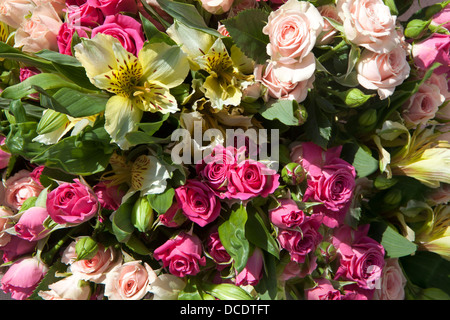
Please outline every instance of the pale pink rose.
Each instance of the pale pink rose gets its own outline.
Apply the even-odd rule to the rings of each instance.
[[[119,40],[123,47],[129,52],[136,56],[142,48],[145,40],[143,31],[142,26],[138,21],[131,17],[126,15],[117,14],[113,16],[107,16],[102,24],[92,29],[91,38],[95,37],[96,34],[101,33],[105,34],[110,35]]]
[[[136,14],[138,9],[136,0],[87,0],[87,3],[92,6],[101,10],[105,16],[118,14],[123,12]]]
[[[324,26],[322,32],[319,37],[317,43],[319,45],[323,45],[330,44],[334,40],[336,33],[337,35],[337,30],[327,21],[329,20],[324,19]],[[342,21],[338,14],[336,6],[332,4],[328,4],[330,5],[325,5],[318,7],[319,13],[324,17],[331,18],[337,22],[342,23]]]
[[[0,169],[3,169],[7,167],[9,163],[10,157],[11,159],[11,154],[8,152],[7,152],[0,148]],[[0,136],[0,146],[4,146],[5,144],[6,137],[4,136]]]
[[[450,5],[449,3],[446,7],[439,12],[435,14],[432,18],[432,20],[431,24],[435,26],[440,26],[450,31]]]
[[[439,109],[439,108],[445,100],[444,96],[440,94],[439,86],[426,82],[421,85],[416,93],[411,96],[403,106],[402,116],[405,121],[406,126],[409,128],[414,128],[421,124],[425,125],[430,120],[434,118],[436,113]]]
[[[19,210],[24,202],[31,197],[37,197],[41,192],[44,189],[43,186],[35,182],[31,176],[29,171],[22,169],[6,180],[5,185],[5,204],[12,209]]]
[[[1,280],[1,289],[6,293],[11,293],[11,297],[16,300],[24,300],[29,297],[47,272],[48,271],[48,267],[36,258],[30,258],[23,258],[13,263],[8,269]]]
[[[6,245],[11,239],[11,235],[10,234],[6,232],[1,232],[8,228],[12,226],[12,222],[10,225],[9,221],[9,217],[10,217],[14,214],[12,210],[9,208],[4,206],[0,206],[0,247],[2,247]]]
[[[181,231],[177,236],[167,241],[159,247],[154,250],[153,257],[157,260],[161,260],[164,268],[168,267],[170,273],[178,277],[184,277],[188,275],[194,276],[200,272],[200,266],[206,266],[206,258],[202,254],[203,250],[201,240],[195,235],[191,235]]]
[[[114,268],[112,271],[108,272],[105,282],[105,296],[107,296],[109,300],[140,300],[148,293],[150,285],[157,277],[152,268],[146,263],[142,264],[142,261],[130,261]]]
[[[400,44],[400,39],[396,31],[396,16],[391,15],[389,7],[385,5],[382,0],[338,0],[336,3],[338,14],[343,22],[344,32],[348,40],[371,51],[378,53],[388,53]]]
[[[302,224],[305,218],[305,215],[303,211],[299,209],[299,208],[295,201],[289,198],[284,199],[278,199],[279,206],[273,209],[269,210],[269,217],[272,223],[276,226],[283,229],[295,228]]]
[[[233,0],[201,0],[202,7],[207,11],[212,14],[218,14],[216,15],[222,14],[229,11],[233,3]]]
[[[386,259],[386,263],[383,269],[383,272],[381,276],[380,287],[375,289],[374,296],[374,300],[404,300],[405,296],[405,292],[404,290],[407,280],[398,262],[398,259],[390,258],[392,259]]]
[[[15,48],[21,48],[25,52],[34,53],[44,49],[48,49],[54,51],[58,51],[57,36],[63,23],[54,8],[50,3],[47,3],[35,8],[30,18],[23,21],[16,33],[15,40]]]
[[[448,83],[448,78],[447,74],[443,73],[443,74],[432,73],[430,77],[425,81],[430,84],[436,85],[439,89],[440,94],[444,96],[445,100],[449,100],[450,98],[450,89]],[[419,75],[423,75],[423,72],[420,72]]]
[[[49,216],[46,208],[38,207],[31,207],[23,212],[20,217],[18,221],[14,226],[17,236],[23,239],[30,241],[36,241],[44,238],[49,234],[50,230],[44,227],[44,222]]]
[[[76,275],[71,275],[53,283],[47,287],[51,290],[43,291],[39,291],[38,295],[45,300],[89,300],[90,294],[91,296],[91,291],[89,283],[79,279]]]
[[[433,33],[431,36],[420,42],[415,42],[412,47],[412,53],[414,60],[415,65],[420,69],[425,70],[432,66],[436,62],[440,63],[441,65],[432,71],[438,74],[447,73],[445,74],[450,74],[450,34]]]
[[[98,244],[98,249],[96,255],[90,259],[78,260],[75,248],[79,238],[77,238],[65,249],[62,255],[61,261],[69,266],[70,271],[74,274],[76,274],[79,279],[85,280],[97,283],[100,283],[104,281],[108,272],[122,263],[122,255],[113,248],[111,247],[105,248],[102,244]]]
[[[64,13],[64,9],[66,9],[66,1],[64,0],[33,0],[33,1],[36,5],[37,6],[41,6],[47,3],[51,4],[54,8],[58,15],[62,16]]]
[[[402,47],[396,47],[388,53],[382,54],[375,53],[368,50],[364,50],[356,66],[358,83],[359,82],[365,89],[376,90],[381,100],[385,99],[393,94],[396,87],[404,82],[404,80],[408,78],[410,73],[410,67],[407,59],[406,52]]]
[[[309,79],[297,82],[287,81],[289,82],[282,81],[278,78],[274,68],[275,63],[271,61],[264,66],[260,65],[256,67],[257,71],[256,72],[257,76],[255,80],[260,81],[267,89],[267,95],[264,100],[268,101],[268,97],[276,99],[291,100],[296,100],[297,102],[301,102],[305,100],[308,94],[308,90],[313,88],[313,83],[315,79],[314,73]],[[295,73],[296,71],[290,69],[299,65],[295,64],[290,64],[282,65],[281,63],[277,63],[279,70],[283,67],[283,70],[291,70],[286,72]],[[300,69],[296,72],[302,72]]]
[[[1,21],[15,29],[19,28],[21,24],[27,15],[34,10],[35,6],[34,2],[30,0],[0,0],[0,21]]]
[[[259,282],[262,277],[262,274],[264,265],[263,252],[256,246],[252,254],[248,259],[245,267],[240,273],[236,275],[235,282],[236,286],[245,286],[247,285],[256,286]]]
[[[339,290],[335,289],[331,283],[328,279],[313,279],[317,286],[305,290],[305,296],[306,300],[342,300],[342,295]]]
[[[324,21],[318,10],[310,3],[305,1],[289,0],[269,15],[268,22],[263,29],[263,33],[268,35],[270,42],[267,46],[267,53],[274,62],[274,71],[280,81],[289,82],[297,82],[309,79],[315,71],[315,60],[314,55],[311,51],[315,46],[317,38],[320,34],[324,25]],[[288,69],[284,67],[287,64],[295,64]]]
[[[9,241],[5,245],[0,248],[3,253],[2,258],[3,262],[9,262],[13,261],[22,256],[26,254],[29,254],[35,250],[38,241],[30,241],[11,235]]]

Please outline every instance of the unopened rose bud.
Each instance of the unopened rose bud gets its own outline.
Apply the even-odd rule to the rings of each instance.
[[[402,199],[402,194],[401,190],[397,189],[393,189],[386,194],[383,199],[386,204],[394,206],[399,204]]]
[[[302,166],[297,163],[288,163],[282,170],[282,178],[284,182],[291,185],[295,185],[299,184],[303,182],[305,178],[305,172]]]
[[[413,19],[415,20],[412,20],[408,23],[404,33],[407,38],[411,38],[413,39],[420,38],[426,30],[427,29],[430,22],[431,21],[426,21],[418,19]]]
[[[81,237],[77,242],[75,248],[77,256],[77,260],[88,260],[92,258],[96,255],[98,249],[98,245],[97,242],[87,235],[86,237]]]
[[[303,105],[299,105],[299,107],[297,111],[296,112],[296,117],[297,117],[299,121],[299,125],[301,125],[305,123],[308,117],[308,115],[306,109]]]
[[[366,110],[358,119],[359,126],[360,125],[365,127],[369,127],[376,123],[377,119],[377,113],[375,109],[368,109],[370,110]]]
[[[153,223],[154,217],[153,210],[147,198],[148,197],[140,197],[136,202],[132,210],[131,219],[134,226],[141,232],[147,232],[151,227]]]

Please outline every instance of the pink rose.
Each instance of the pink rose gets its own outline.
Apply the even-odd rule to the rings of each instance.
[[[290,157],[291,161],[296,163],[301,164],[302,162],[303,155],[303,151],[302,144],[300,143],[295,143],[290,146]]]
[[[40,178],[44,169],[45,169],[45,166],[41,165],[34,168],[30,174],[30,176],[36,183],[41,185]]]
[[[315,256],[310,256],[309,259],[308,263],[300,263],[300,264],[294,261],[289,261],[283,270],[283,272],[280,277],[280,280],[285,281],[296,278],[303,278],[313,273],[312,272],[317,268],[317,257]]]
[[[221,205],[213,191],[205,184],[203,182],[195,180],[188,180],[185,185],[179,187],[175,190],[175,194],[178,204],[187,218],[202,227],[212,222],[220,215]]]
[[[339,261],[339,267],[335,274],[335,280],[339,279],[355,281],[360,288],[365,289],[374,289],[382,274],[383,268],[385,264],[384,257],[385,252],[383,247],[375,240],[367,236],[370,225],[362,225],[355,231],[350,226],[344,225],[334,231],[332,243],[337,250]]]
[[[160,5],[159,4],[156,0],[146,0],[146,3],[154,10],[155,10],[162,19],[170,23],[173,23],[173,19],[168,13],[161,9]],[[142,15],[153,23],[157,29],[164,32],[166,28],[156,19],[147,13],[146,9],[141,1],[137,1],[138,9],[139,13],[143,14]]]
[[[420,42],[413,44],[412,49],[412,53],[414,60],[415,65],[419,68],[425,70],[432,66],[436,62],[441,63],[441,66],[440,66],[434,70],[435,73],[440,74],[445,73],[450,74],[450,35],[447,34],[433,33],[430,37]]]
[[[21,68],[20,69],[19,78],[21,82],[22,82],[30,77],[31,77],[42,72],[36,68],[32,67],[23,67]]]
[[[157,277],[152,268],[146,263],[142,264],[142,261],[130,261],[114,268],[111,272],[109,272],[105,281],[105,296],[107,296],[109,300],[138,300],[143,298],[149,290],[149,286]]]
[[[435,26],[440,26],[450,31],[450,4],[449,4],[445,7],[439,12],[435,14],[432,18],[432,20],[431,24]]]
[[[330,281],[322,278],[323,279],[314,279],[317,286],[305,290],[305,296],[306,300],[342,300],[342,295],[340,291],[334,288]]]
[[[271,59],[276,62],[274,66],[274,72],[279,80],[285,82],[297,82],[309,79],[315,71],[315,59],[312,50],[316,43],[317,38],[320,34],[324,25],[324,21],[318,10],[310,3],[305,1],[289,0],[276,10],[270,13],[267,24],[263,29],[263,33],[268,35],[270,42],[267,46],[267,52]],[[290,64],[295,64],[287,72],[277,64],[278,62],[283,65]]]
[[[47,287],[51,290],[45,291],[39,291],[38,295],[45,300],[89,300],[91,293],[90,285],[82,280],[80,280],[76,275],[71,275],[53,283]]]
[[[382,0],[338,0],[336,3],[338,14],[343,22],[344,32],[348,40],[373,52],[384,54],[389,52],[395,48],[400,44],[400,39],[396,31],[396,16],[391,15],[389,7],[385,5]]]
[[[155,250],[153,256],[157,260],[162,260],[164,268],[169,267],[169,272],[178,277],[183,277],[187,275],[191,275],[193,276],[200,272],[200,266],[206,266],[206,258],[202,254],[202,245],[200,239],[196,236],[181,232],[176,237],[169,240]]]
[[[87,0],[87,3],[92,6],[101,10],[105,16],[114,15],[123,12],[132,13],[136,13],[138,9],[137,5],[136,0]]]
[[[255,247],[252,255],[248,258],[247,263],[244,269],[240,273],[236,275],[235,282],[236,286],[245,286],[247,285],[256,286],[259,282],[262,276],[263,268],[264,264],[263,253],[258,247]]]
[[[7,167],[9,163],[10,157],[11,159],[11,154],[8,152],[7,152],[0,148],[0,169],[3,169]],[[6,137],[2,136],[0,136],[0,146],[4,146],[5,144]]]
[[[124,190],[120,188],[120,185],[115,185],[109,186],[103,181],[96,184],[93,188],[93,190],[98,199],[99,202],[102,208],[109,210],[117,210],[121,204],[122,199],[125,194]]]
[[[29,257],[31,258],[23,258],[13,263],[8,269],[1,280],[1,289],[6,293],[11,293],[11,297],[16,300],[24,300],[29,297],[47,272],[49,268],[37,259]]]
[[[260,196],[264,198],[273,193],[279,187],[279,174],[276,174],[275,170],[270,169],[263,163],[249,159],[242,161],[237,165],[236,169],[231,172],[230,184],[228,188],[229,191],[228,198],[234,199],[247,200],[254,197]]]
[[[81,183],[78,179],[74,179],[74,183],[63,183],[53,190],[48,193],[46,204],[50,216],[56,223],[63,224],[80,224],[92,218],[97,214],[99,207],[98,201],[93,191],[87,186]]]
[[[283,229],[295,228],[302,224],[305,218],[305,215],[302,210],[299,209],[295,201],[291,199],[279,199],[277,200],[280,204],[279,206],[273,209],[269,210],[269,217],[272,223],[276,226]]]
[[[332,43],[335,38],[337,31],[328,21],[329,20],[324,19],[324,26],[321,35],[319,36],[318,43],[320,45],[324,45]],[[338,22],[342,22],[342,21],[338,14],[336,6],[332,4],[328,5],[325,5],[318,7],[319,13],[324,17],[330,18]]]
[[[289,82],[282,81],[277,77],[274,71],[275,62],[271,61],[265,66],[259,65],[256,72],[257,74],[256,80],[261,82],[267,89],[267,95],[272,98],[279,99],[296,100],[297,102],[301,102],[305,100],[307,96],[308,90],[313,88],[313,83],[316,77],[312,74],[311,78],[301,81],[295,82],[287,81]],[[283,65],[280,63],[276,63],[279,69],[289,69],[292,67],[296,67],[296,64],[289,64]],[[295,70],[291,71],[295,73]]]
[[[70,29],[81,30],[87,31],[90,28],[94,28],[104,23],[105,17],[101,10],[88,4],[89,3],[85,3],[78,6],[68,6],[67,11],[67,23]]]
[[[402,47],[398,46],[388,53],[382,54],[375,53],[368,50],[364,50],[356,66],[357,74],[357,78],[360,85],[367,89],[376,90],[381,100],[385,99],[393,94],[396,87],[404,82],[409,77],[410,71],[410,67],[406,56],[406,52]]]
[[[207,246],[207,250],[212,259],[218,264],[217,268],[219,271],[230,265],[231,261],[231,257],[226,250],[220,240],[218,231],[214,231],[208,236],[206,246]]]
[[[426,82],[421,85],[416,93],[409,98],[407,102],[403,105],[403,109],[402,116],[405,121],[406,126],[410,128],[415,127],[420,124],[427,124],[427,122],[435,117],[436,113],[439,109],[439,107],[445,100],[444,96],[440,94],[439,87],[435,85],[428,82]]]
[[[17,29],[15,39],[15,47],[20,48],[25,52],[34,53],[46,49],[54,51],[58,51],[57,36],[62,24],[63,24],[58,14],[50,3],[46,3],[37,7],[36,7],[32,13],[31,17],[22,22],[21,26]]]
[[[232,17],[237,15],[240,12],[247,9],[251,9],[259,7],[258,6],[258,4],[257,0],[238,0],[234,1],[229,12],[228,13],[228,17]]]
[[[2,260],[5,262],[10,262],[26,254],[28,254],[34,251],[38,242],[36,241],[30,241],[20,238],[17,236],[11,236],[7,244],[1,247],[1,251],[3,252]]]
[[[98,249],[94,257],[87,259],[77,260],[77,256],[75,248],[80,238],[76,238],[63,252],[61,260],[64,264],[70,265],[69,270],[80,279],[96,283],[100,283],[104,281],[108,272],[109,272],[115,267],[122,263],[122,254],[111,247],[105,248],[102,244],[98,243]]]
[[[5,187],[5,204],[11,208],[17,210],[19,210],[24,202],[31,197],[37,197],[41,192],[44,189],[43,186],[35,182],[30,175],[30,172],[24,169],[16,173],[11,177],[6,180]]]
[[[105,34],[110,35],[119,40],[123,47],[129,52],[137,56],[139,52],[142,48],[145,40],[142,25],[137,21],[131,17],[126,15],[117,14],[113,16],[107,16],[103,24],[99,26],[94,28],[92,31],[91,37],[94,37],[97,33],[101,33]]]
[[[216,15],[222,14],[229,11],[233,3],[233,0],[201,0],[202,7],[207,11],[212,14],[218,14]]]
[[[320,221],[315,217],[308,217],[299,227],[301,231],[286,229],[281,230],[278,235],[278,240],[281,247],[289,252],[290,256],[290,260],[299,263],[304,263],[307,255],[315,251],[317,247],[324,237],[319,233]]]
[[[38,207],[31,207],[23,212],[20,217],[14,228],[17,233],[17,236],[23,239],[30,241],[36,241],[45,238],[49,234],[50,230],[45,228],[43,224],[49,215],[46,208]]]
[[[342,147],[337,147],[331,148],[325,152],[317,145],[308,142],[302,144],[302,149],[303,155],[302,164],[307,174],[308,187],[304,195],[303,201],[311,201],[322,202],[323,204],[314,207],[314,212],[321,216],[325,225],[331,228],[333,228],[343,223],[345,216],[353,198],[356,174],[354,167],[345,161],[339,158]]]
[[[181,226],[187,219],[183,212],[176,201],[174,201],[170,208],[164,213],[159,215],[158,218],[161,224],[167,227],[174,228]]]
[[[404,290],[407,280],[403,273],[402,269],[398,263],[398,259],[390,258],[391,259],[386,259],[386,263],[383,269],[383,272],[381,276],[380,287],[375,289],[374,298],[376,300],[404,300],[405,296],[405,292]]]
[[[9,216],[10,217],[14,214],[12,210],[9,208],[4,206],[0,206],[0,250],[2,249],[1,247],[5,246],[11,239],[11,234],[10,234],[6,232],[1,232],[8,228],[12,226],[12,222],[10,226],[9,220]]]
[[[15,29],[19,28],[21,24],[27,15],[34,10],[35,6],[34,2],[30,0],[0,0],[0,21],[10,26]]]

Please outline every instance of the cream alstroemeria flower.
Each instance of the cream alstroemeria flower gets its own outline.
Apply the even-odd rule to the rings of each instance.
[[[142,117],[144,111],[152,112],[171,113],[178,111],[177,102],[169,90],[183,82],[189,71],[189,65],[186,55],[177,45],[171,46],[165,43],[147,43],[139,53],[137,57],[125,50],[118,40],[111,36],[99,33],[92,39],[81,39],[81,43],[75,46],[75,55],[86,70],[86,74],[95,86],[114,94],[108,101],[105,110],[105,128],[113,140],[124,150],[128,149],[130,145],[126,139],[126,134],[137,129],[137,125]]]

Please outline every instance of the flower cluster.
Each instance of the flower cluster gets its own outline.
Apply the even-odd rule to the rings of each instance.
[[[411,8],[411,1],[347,0],[0,0],[0,216],[1,290],[16,300],[157,300],[181,299],[364,300],[450,299],[450,206],[450,106],[450,0],[423,8],[406,19],[401,16]]]

